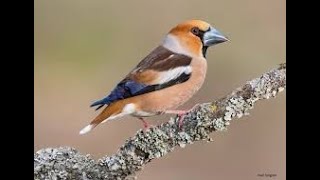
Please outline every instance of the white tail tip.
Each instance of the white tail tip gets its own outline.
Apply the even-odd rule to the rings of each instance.
[[[91,131],[95,126],[90,124],[91,125],[88,125],[82,129],[79,133],[81,135],[85,134]]]

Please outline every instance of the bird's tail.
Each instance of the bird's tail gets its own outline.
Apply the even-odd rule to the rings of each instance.
[[[89,132],[98,125],[102,122],[107,121],[107,120],[116,118],[122,111],[123,108],[125,104],[123,100],[121,101],[119,101],[112,103],[105,108],[91,123],[82,129],[79,133],[80,135],[85,134]]]

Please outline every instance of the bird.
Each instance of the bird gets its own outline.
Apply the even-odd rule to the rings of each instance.
[[[142,121],[144,128],[150,127],[144,118],[147,117],[164,114],[175,114],[179,116],[179,127],[181,127],[183,118],[186,114],[195,108],[198,104],[188,110],[177,110],[178,107],[190,99],[201,87],[204,83],[207,69],[207,62],[206,57],[208,47],[216,45],[230,40],[206,21],[192,19],[194,20],[188,20],[178,24],[167,33],[161,43],[144,58],[121,80],[109,94],[100,100],[92,103],[90,107],[97,107],[96,110],[104,107],[100,114],[93,119],[91,123],[82,129],[78,134],[85,134],[89,132],[99,124],[112,120],[118,119],[124,116],[131,116],[139,119]]]

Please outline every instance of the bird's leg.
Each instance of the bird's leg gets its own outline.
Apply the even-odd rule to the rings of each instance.
[[[150,127],[150,126],[142,117],[138,117],[138,120],[139,118],[142,122],[144,127],[144,131]]]
[[[179,121],[178,125],[179,129],[181,129],[183,122],[183,120],[186,114],[194,110],[199,104],[198,103],[191,108],[192,109],[186,110],[167,110],[163,112],[166,114],[177,114],[178,118],[179,116]]]
[[[183,121],[183,120],[185,116],[188,112],[187,110],[167,110],[163,113],[170,114],[176,114],[178,116],[179,120],[178,126],[180,130],[181,129]]]

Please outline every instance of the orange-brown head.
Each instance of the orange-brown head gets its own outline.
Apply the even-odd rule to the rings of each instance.
[[[170,31],[162,44],[169,49],[175,51],[175,52],[193,56],[201,56],[205,57],[207,48],[210,46],[224,42],[229,40],[209,24],[201,20],[190,20],[177,25],[177,26],[170,30]]]

